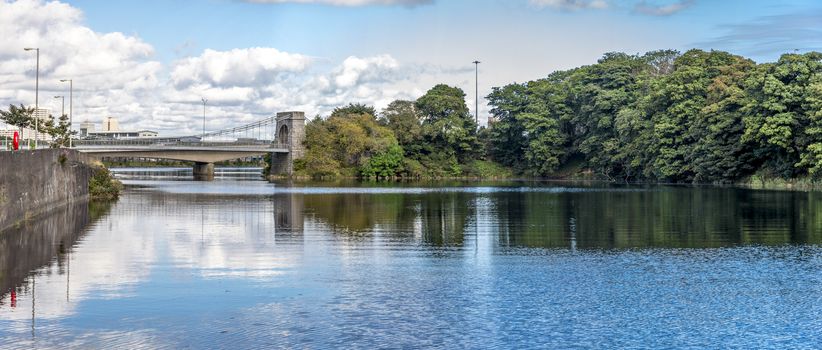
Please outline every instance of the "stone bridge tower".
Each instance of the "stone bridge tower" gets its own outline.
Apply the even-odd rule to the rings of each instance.
[[[288,149],[289,153],[272,153],[271,175],[293,175],[294,170],[293,161],[303,157],[305,153],[305,149],[303,143],[305,139],[305,117],[304,112],[283,112],[277,114],[276,123],[276,143]]]

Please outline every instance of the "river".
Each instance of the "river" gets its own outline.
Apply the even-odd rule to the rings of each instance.
[[[117,202],[64,208],[0,235],[0,348],[451,348],[818,348],[822,340],[822,193],[766,191],[719,187],[606,185],[593,183],[527,182],[384,184],[270,183],[258,180],[257,169],[221,169],[213,182],[191,182],[185,169],[116,169],[128,188]]]

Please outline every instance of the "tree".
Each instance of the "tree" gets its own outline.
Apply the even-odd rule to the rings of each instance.
[[[306,154],[300,164],[308,174],[315,177],[340,176],[391,177],[400,171],[402,160],[402,151],[392,131],[388,128],[379,124],[373,114],[356,114],[364,108],[356,107],[336,109],[328,119],[317,118],[309,122],[306,126],[306,136],[305,145],[307,149]],[[394,160],[397,150],[399,150],[400,160]]]
[[[392,102],[383,110],[380,120],[380,124],[385,126],[393,131],[399,143],[405,151],[407,155],[418,154],[420,147],[420,142],[422,135],[421,119],[417,112],[414,101],[397,100]]]
[[[51,121],[52,126],[48,128],[49,133],[54,139],[52,143],[52,148],[64,147],[68,146],[71,137],[77,133],[70,130],[69,117],[65,114],[61,116],[60,115],[57,125],[53,125],[53,121]]]
[[[422,137],[424,144],[422,155],[426,156],[435,153],[442,153],[434,157],[441,160],[454,158],[459,162],[464,163],[474,158],[481,153],[482,147],[477,138],[477,124],[471,116],[465,103],[465,94],[461,89],[441,84],[434,87],[416,101],[415,106],[422,119]],[[450,165],[453,169],[453,162],[449,161]]]
[[[818,76],[822,71],[822,53],[812,52],[805,54],[785,54],[776,63],[760,65],[746,80],[746,104],[743,110],[745,125],[744,140],[758,144],[754,154],[758,160],[764,163],[763,168],[772,175],[788,178],[800,175],[814,167],[812,159],[816,156],[806,156],[803,161],[802,153],[811,148],[814,155],[818,146],[813,146],[819,139],[816,130],[811,124],[818,109],[814,102],[815,89],[814,85]]]
[[[356,103],[351,103],[344,107],[338,107],[333,110],[330,117],[340,116],[353,115],[367,115],[376,116],[377,114],[376,110],[373,106],[369,106],[364,104]]]
[[[12,105],[10,105],[7,111],[0,110],[0,118],[6,123],[21,128],[35,128],[34,113],[34,108],[25,107],[21,104],[19,107]]]
[[[527,143],[523,136],[525,132],[524,126],[519,121],[517,116],[526,111],[529,101],[528,87],[524,84],[512,84],[499,88],[495,87],[487,98],[492,108],[490,112],[494,117],[488,128],[489,146],[489,155],[496,161],[507,166],[522,169],[524,162],[523,156]]]

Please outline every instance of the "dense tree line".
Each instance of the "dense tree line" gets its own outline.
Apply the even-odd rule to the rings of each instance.
[[[380,113],[368,106],[355,104],[336,109],[328,118],[316,118],[307,124],[307,156],[297,164],[300,171],[313,176],[412,177],[504,176],[506,168],[524,176],[549,177],[560,175],[581,175],[616,181],[733,182],[755,175],[767,178],[819,177],[822,173],[822,53],[785,54],[775,63],[758,64],[747,58],[720,51],[691,50],[684,53],[665,49],[640,55],[607,52],[596,64],[552,73],[547,78],[495,88],[488,98],[494,121],[480,130],[466,107],[463,90],[445,85],[437,85],[415,101],[394,101]]]
[[[488,96],[496,122],[490,125],[488,152],[493,159],[524,174],[535,176],[550,176],[561,169],[571,167],[586,170],[601,178],[630,181],[733,182],[751,175],[787,178],[822,175],[822,53],[785,54],[775,63],[757,64],[749,59],[719,51],[691,50],[682,54],[675,51],[656,51],[641,55],[608,52],[595,64],[565,71],[556,72],[543,79],[497,88]]]
[[[295,164],[297,171],[314,177],[353,176],[372,178],[407,177],[411,178],[426,177],[493,176],[507,173],[492,163],[482,160],[486,152],[478,136],[479,130],[465,103],[465,94],[461,89],[444,85],[437,85],[415,101],[394,101],[379,114],[373,107],[355,104],[335,109],[328,118],[317,117],[308,122],[306,129],[306,156]]]

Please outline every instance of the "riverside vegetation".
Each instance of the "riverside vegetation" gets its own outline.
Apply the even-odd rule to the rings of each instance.
[[[295,164],[298,174],[311,177],[414,178],[527,176],[532,177],[585,176],[615,181],[681,182],[686,183],[735,183],[754,179],[815,179],[822,175],[822,53],[785,54],[776,62],[758,64],[749,59],[721,51],[690,50],[684,53],[666,49],[639,55],[607,52],[596,64],[552,73],[547,78],[495,88],[488,97],[492,115],[489,127],[478,128],[467,107],[462,89],[439,84],[415,101],[394,101],[379,114],[373,107],[357,104],[335,109],[330,116],[314,118],[306,125],[306,155]]]

